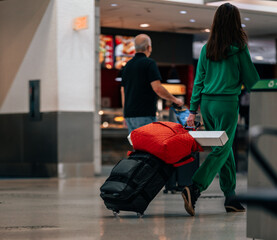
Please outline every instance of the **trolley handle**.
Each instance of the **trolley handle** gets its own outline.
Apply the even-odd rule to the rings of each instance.
[[[201,123],[197,121],[194,121],[194,127],[191,127],[187,125],[187,123],[184,124],[184,128],[187,130],[197,130],[200,126],[201,128]],[[182,122],[179,116],[176,116],[177,119],[180,124],[182,124]]]
[[[201,123],[197,121],[194,122],[194,127],[191,127],[187,126],[187,123],[185,123],[184,128],[187,130],[197,130],[200,126],[201,128]],[[183,107],[181,106],[176,105],[178,104],[173,103],[172,102],[172,106],[175,110],[179,111],[183,110]],[[182,124],[183,124],[179,116],[177,114],[176,117],[179,123]]]
[[[194,121],[194,127],[187,126],[187,123],[185,123],[184,128],[187,130],[197,130],[200,126],[201,128],[201,123],[197,121]]]

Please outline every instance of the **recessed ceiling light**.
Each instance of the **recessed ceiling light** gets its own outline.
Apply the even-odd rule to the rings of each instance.
[[[263,56],[255,56],[256,61],[257,60],[261,60],[260,61],[264,60]]]
[[[204,32],[210,32],[210,29],[204,29]]]
[[[115,7],[119,5],[115,3],[114,4],[113,2],[110,6]]]
[[[186,14],[188,12],[186,11],[182,10],[184,11],[180,11],[180,14]]]
[[[250,18],[246,17],[243,19],[246,21],[250,21]]]
[[[196,21],[197,20],[193,19],[188,20],[193,23],[196,22]]]
[[[142,24],[140,24],[140,27],[145,28],[149,27],[150,25],[146,23]]]
[[[241,25],[243,28],[247,26],[245,24],[241,24]]]

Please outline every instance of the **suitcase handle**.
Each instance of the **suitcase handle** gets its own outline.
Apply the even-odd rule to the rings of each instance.
[[[186,122],[184,128],[187,130],[197,130],[200,126],[201,128],[201,123],[196,121],[194,123],[195,126],[193,127],[188,127]]]
[[[188,127],[186,122],[185,124],[184,127],[186,130],[197,130],[201,125],[201,123],[196,121],[194,122],[195,126],[196,127]],[[175,111],[183,111],[188,110],[182,106],[181,107],[174,103],[172,103],[172,108],[174,109],[175,113],[177,112]],[[176,117],[178,122],[183,125],[183,124],[179,116],[176,114]]]

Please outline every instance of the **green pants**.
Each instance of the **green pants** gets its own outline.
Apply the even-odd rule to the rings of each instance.
[[[229,139],[224,146],[220,146],[212,147],[212,152],[207,157],[201,166],[195,173],[192,179],[194,184],[199,188],[201,192],[207,189],[215,177],[218,172],[219,174],[220,187],[226,197],[235,194],[236,182],[236,170],[234,157],[232,149],[232,146],[235,135],[238,117],[239,107],[238,96],[218,96],[202,95],[201,102],[201,111],[203,118],[205,129],[211,131],[225,131]]]

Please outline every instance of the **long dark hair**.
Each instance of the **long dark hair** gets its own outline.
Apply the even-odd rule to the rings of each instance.
[[[213,23],[211,29],[211,33],[207,43],[207,53],[206,55],[208,59],[215,61],[219,61],[228,57],[228,52],[230,45],[234,45],[242,49],[247,43],[247,36],[243,29],[241,25],[241,21],[240,14],[238,8],[233,5],[229,3],[225,3],[218,8],[214,16]]]

